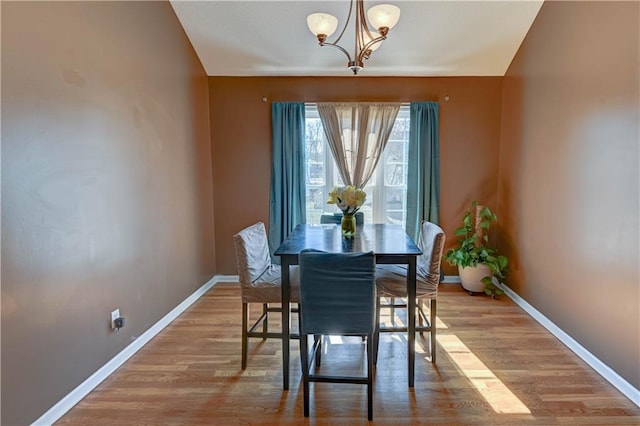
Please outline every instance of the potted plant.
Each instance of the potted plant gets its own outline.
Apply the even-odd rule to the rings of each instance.
[[[488,233],[491,223],[497,221],[497,216],[487,206],[479,206],[475,200],[463,216],[462,225],[454,231],[458,238],[456,247],[449,249],[445,255],[445,259],[451,266],[457,266],[463,288],[472,294],[476,292],[483,292],[493,297],[503,294],[502,290],[494,284],[494,278],[498,281],[504,277],[508,261],[506,257],[498,254],[496,249],[489,246]],[[475,217],[471,214],[475,213]]]

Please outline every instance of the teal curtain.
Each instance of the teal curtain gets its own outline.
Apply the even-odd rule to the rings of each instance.
[[[305,132],[305,103],[277,102],[272,104],[272,161],[270,203],[269,238],[271,253],[277,249],[282,242],[297,225],[306,222],[305,195],[305,163],[304,154]],[[273,258],[274,263],[280,263],[280,258]]]
[[[439,139],[438,116],[439,106],[437,102],[412,102],[410,106],[410,125],[407,191],[407,211],[406,232],[417,242],[421,221],[427,220],[435,224],[439,224],[439,196],[440,188],[439,165],[440,161],[439,154]]]

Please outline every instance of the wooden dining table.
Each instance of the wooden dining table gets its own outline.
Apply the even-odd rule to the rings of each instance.
[[[341,227],[335,224],[321,225],[302,224],[297,226],[275,251],[274,255],[279,256],[281,260],[282,282],[281,286],[282,296],[282,348],[283,370],[283,390],[289,390],[290,356],[290,266],[298,264],[300,252],[304,249],[313,249],[333,253],[374,252],[377,264],[408,264],[407,280],[408,336],[408,387],[414,387],[415,365],[415,321],[416,299],[416,261],[418,256],[422,254],[421,250],[399,225],[387,224],[369,224],[358,226],[355,236],[348,238],[342,236]]]

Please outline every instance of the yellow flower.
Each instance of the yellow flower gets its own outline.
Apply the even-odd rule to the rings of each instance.
[[[366,199],[366,193],[361,189],[357,189],[355,192],[354,196],[356,204],[359,207],[363,205]]]
[[[338,195],[338,191],[337,187],[334,187],[332,191],[329,193],[329,197],[327,201],[328,204],[336,204],[337,202]]]
[[[350,186],[348,186],[343,192],[341,197],[343,202],[348,206],[355,206],[355,195],[354,188]]]
[[[364,203],[366,199],[366,193],[362,190],[351,185],[344,187],[334,187],[332,191],[329,194],[327,202],[329,204],[335,204],[342,210],[344,214],[353,214],[357,212]]]

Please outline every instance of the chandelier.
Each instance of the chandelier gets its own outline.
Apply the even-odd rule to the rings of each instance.
[[[350,0],[349,12],[344,27],[334,42],[326,41],[336,30],[338,25],[338,20],[335,16],[325,13],[314,13],[307,16],[307,24],[311,32],[317,37],[320,46],[328,46],[336,48],[344,53],[348,59],[348,68],[352,70],[355,76],[364,66],[363,59],[369,59],[371,55],[387,37],[389,30],[395,26],[400,16],[400,10],[397,6],[390,4],[382,4],[371,7],[367,12],[368,22],[376,30],[370,30],[364,12],[364,0]],[[356,6],[355,15],[355,39],[353,56],[344,48],[338,44],[345,32],[352,16],[354,1]]]

